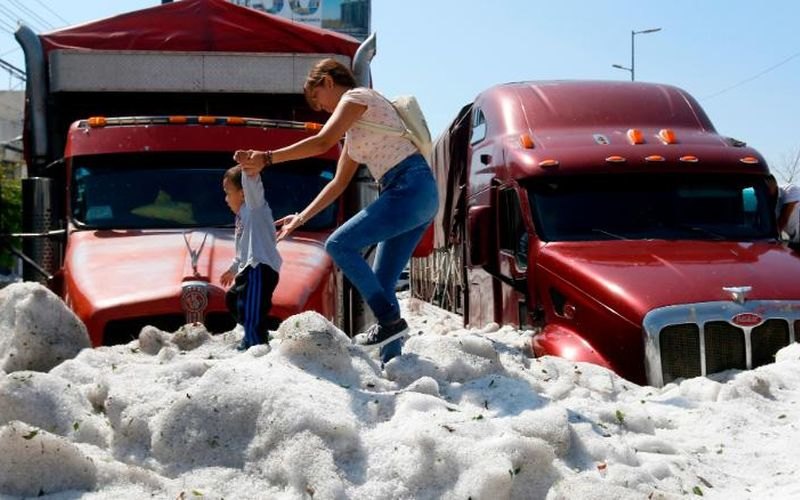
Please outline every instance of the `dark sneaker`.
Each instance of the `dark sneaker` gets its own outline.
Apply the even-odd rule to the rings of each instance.
[[[365,347],[370,347],[377,348],[404,336],[408,335],[409,329],[405,320],[401,318],[400,320],[390,325],[385,326],[378,324],[372,325],[364,334],[357,336],[356,343]]]

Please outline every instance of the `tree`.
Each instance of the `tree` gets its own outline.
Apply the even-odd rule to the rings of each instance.
[[[790,183],[800,181],[800,146],[791,151],[783,155],[781,161],[777,164],[773,170],[776,177],[779,181]]]
[[[19,179],[15,179],[3,178],[0,187],[0,238],[7,238],[3,235],[21,231],[21,183]],[[16,262],[16,258],[7,249],[3,243],[7,242],[18,247],[19,243],[17,239],[8,238],[4,241],[0,241],[0,270],[10,270]],[[0,171],[0,178],[4,177],[2,171]]]

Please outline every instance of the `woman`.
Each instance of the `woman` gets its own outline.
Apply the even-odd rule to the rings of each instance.
[[[330,236],[325,245],[326,250],[369,305],[378,322],[357,338],[357,342],[366,346],[380,347],[398,339],[397,348],[391,353],[383,352],[383,360],[399,353],[399,339],[408,334],[408,325],[401,315],[395,292],[397,280],[438,208],[437,188],[429,166],[410,140],[360,125],[359,119],[397,129],[405,128],[401,119],[389,101],[374,90],[357,87],[353,75],[347,67],[332,59],[325,59],[316,64],[309,73],[304,88],[306,98],[312,109],[328,111],[332,115],[318,134],[286,147],[272,151],[237,151],[233,157],[251,175],[274,164],[316,156],[330,149],[345,135],[345,142],[334,177],[303,211],[276,221],[282,228],[277,238],[282,239],[332,203],[343,193],[361,163],[366,164],[371,174],[380,183],[380,195],[374,202],[347,221]],[[373,269],[362,256],[360,250],[377,243]]]

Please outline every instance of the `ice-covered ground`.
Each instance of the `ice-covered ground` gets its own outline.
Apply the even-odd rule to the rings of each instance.
[[[110,348],[86,349],[86,332],[57,298],[36,284],[14,284],[0,291],[0,499],[42,495],[49,499],[188,498],[303,498],[604,499],[702,497],[709,498],[800,498],[800,469],[797,458],[800,436],[800,343],[780,351],[776,363],[748,372],[728,372],[714,379],[694,379],[660,389],[637,386],[601,368],[554,358],[531,359],[524,353],[528,334],[508,328],[467,331],[459,327],[459,319],[410,299],[402,300],[414,334],[406,343],[405,354],[382,369],[371,354],[351,345],[346,337],[317,314],[307,313],[285,320],[269,347],[261,346],[240,354],[234,349],[241,331],[213,337],[199,327],[170,334],[148,327],[137,342]]]

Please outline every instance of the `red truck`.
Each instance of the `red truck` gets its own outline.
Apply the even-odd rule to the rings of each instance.
[[[765,182],[770,171],[762,156],[743,142],[719,135],[700,105],[687,92],[669,85],[602,81],[515,82],[489,88],[463,109],[435,143],[434,168],[443,202],[435,221],[434,254],[411,264],[413,294],[463,315],[465,324],[477,328],[492,322],[533,328],[532,353],[600,364],[633,381],[659,386],[675,380],[733,369],[750,369],[773,361],[776,350],[800,339],[800,257],[777,238],[772,200]]]
[[[85,323],[94,345],[121,343],[136,337],[144,324],[172,331],[188,322],[201,321],[213,332],[229,331],[235,324],[226,310],[220,278],[234,254],[233,215],[225,204],[221,178],[236,149],[275,149],[316,133],[325,118],[309,109],[301,91],[308,69],[322,57],[333,57],[351,65],[361,84],[369,85],[369,63],[375,51],[374,37],[361,44],[347,36],[298,24],[220,0],[183,0],[40,35],[23,26],[16,35],[24,50],[27,68],[25,150],[31,180],[27,179],[30,202],[24,216],[30,231],[51,236],[33,243],[34,264],[51,277],[50,282]],[[278,246],[284,263],[273,303],[274,323],[306,309],[316,310],[349,331],[358,329],[366,319],[362,307],[323,249],[323,242],[333,229],[375,193],[362,175],[342,201],[326,209]],[[340,151],[338,146],[318,157],[271,168],[263,174],[266,195],[276,219],[304,208],[333,176]]]

